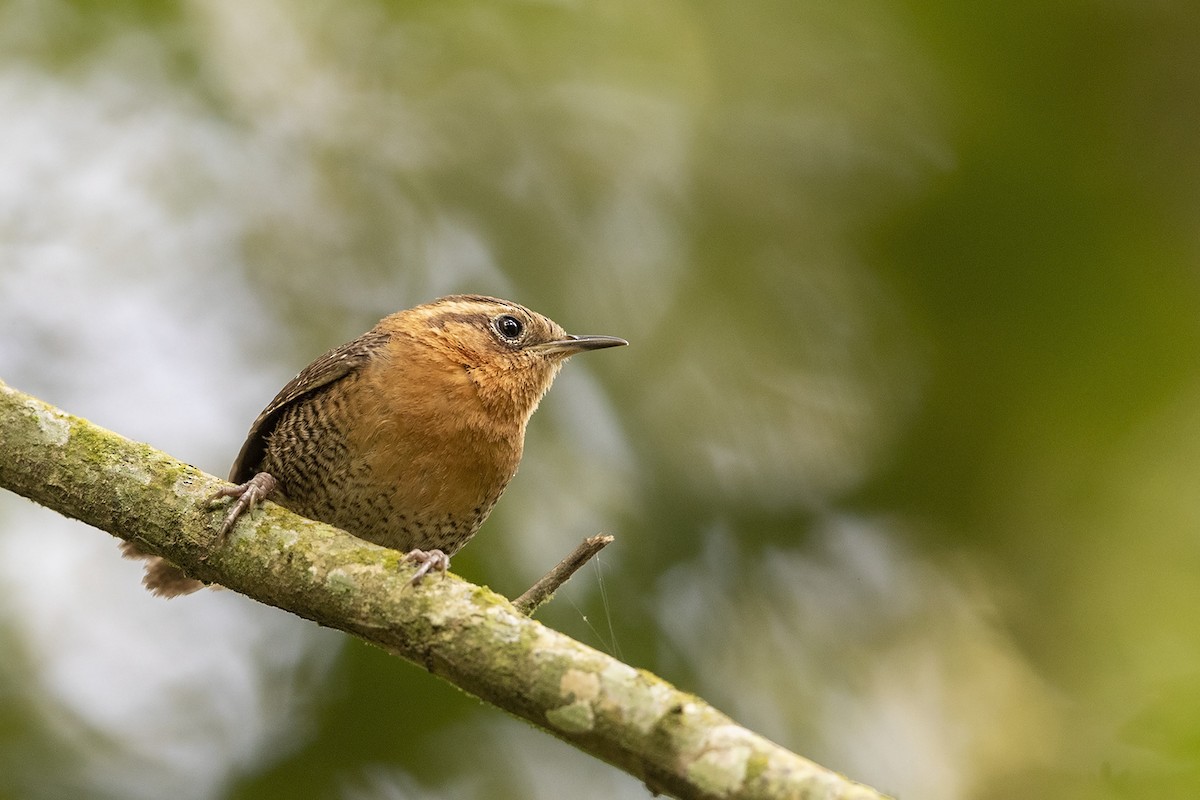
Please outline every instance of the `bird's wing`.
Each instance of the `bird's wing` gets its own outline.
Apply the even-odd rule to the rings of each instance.
[[[267,440],[283,411],[304,397],[353,373],[370,361],[374,353],[390,339],[390,334],[375,329],[357,338],[325,353],[306,367],[282,389],[260,414],[252,425],[245,441],[230,471],[229,480],[239,484],[253,476],[262,460]]]

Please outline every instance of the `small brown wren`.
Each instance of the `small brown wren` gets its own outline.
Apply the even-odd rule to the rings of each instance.
[[[516,471],[522,455],[526,425],[567,357],[579,352],[628,344],[615,336],[569,336],[557,323],[516,303],[479,295],[454,295],[390,315],[365,334],[322,355],[285,386],[255,420],[228,477],[233,484],[215,496],[235,498],[219,532],[223,540],[242,514],[265,496],[303,516],[329,523],[365,540],[402,551],[421,564],[414,582],[431,569],[446,570],[450,558],[477,532]],[[175,597],[204,586],[165,560],[153,558],[143,583],[156,594]]]

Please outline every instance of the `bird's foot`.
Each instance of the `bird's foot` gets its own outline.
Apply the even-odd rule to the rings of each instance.
[[[425,550],[415,549],[405,555],[405,560],[419,564],[418,568],[409,585],[416,586],[429,573],[436,570],[444,576],[450,565],[450,558],[440,549]]]
[[[240,517],[254,508],[257,503],[267,498],[277,487],[277,480],[267,472],[259,472],[247,481],[239,485],[221,487],[207,501],[210,506],[227,497],[236,498],[224,518],[218,533],[219,540],[224,541]]]

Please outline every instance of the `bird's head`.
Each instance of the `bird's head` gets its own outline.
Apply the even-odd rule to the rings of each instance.
[[[544,316],[513,302],[479,295],[453,295],[392,315],[403,320],[402,327],[424,341],[433,356],[454,369],[461,369],[469,379],[488,413],[498,418],[513,418],[523,425],[536,408],[566,359],[576,353],[628,344],[625,340],[613,336],[567,334],[561,326]]]

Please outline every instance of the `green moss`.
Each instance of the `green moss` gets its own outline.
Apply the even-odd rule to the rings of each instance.
[[[748,782],[756,779],[767,771],[769,764],[768,758],[764,754],[758,753],[753,753],[747,762],[746,767],[746,778]]]

